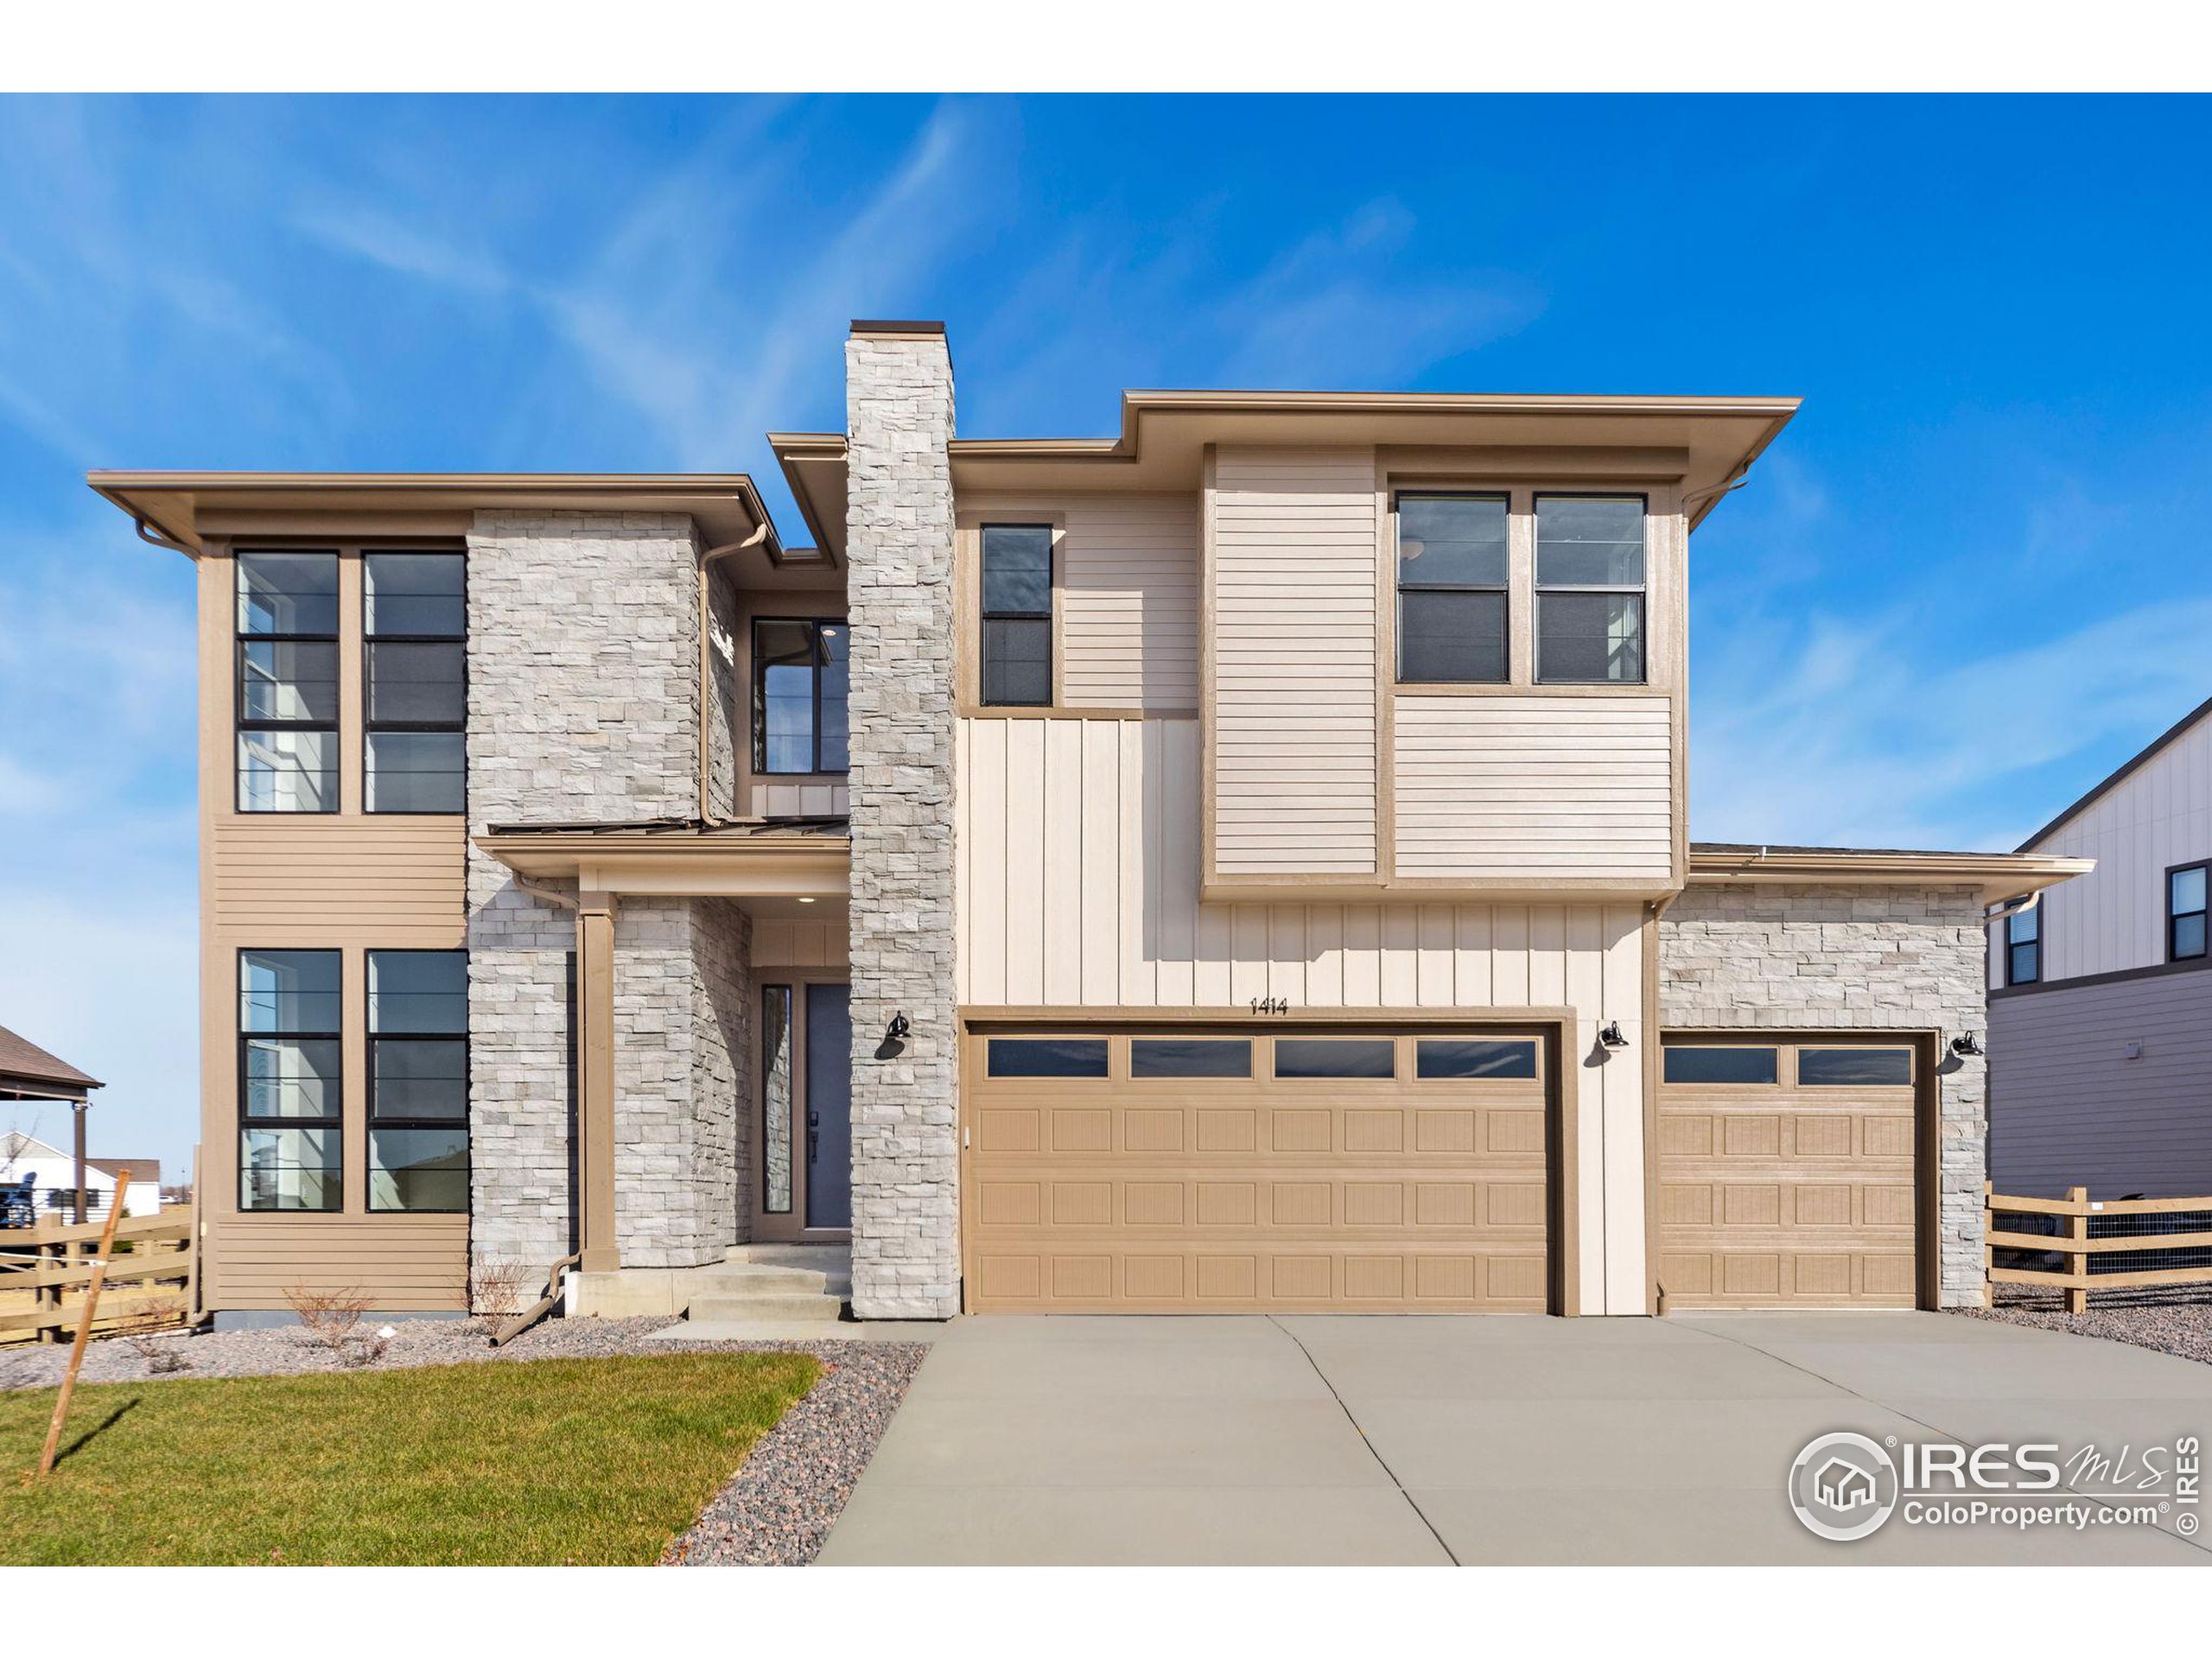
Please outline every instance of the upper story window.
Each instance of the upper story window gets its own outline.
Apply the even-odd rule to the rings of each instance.
[[[1505,495],[1414,494],[1401,494],[1397,508],[1398,679],[1410,683],[1503,683],[1508,679],[1509,499]]]
[[[240,812],[335,812],[338,809],[338,556],[333,551],[242,551],[236,557],[236,807]]]
[[[2204,957],[2207,954],[2208,872],[2212,867],[2202,862],[2168,872],[2168,960],[2177,961]]]
[[[1535,497],[1536,680],[1541,683],[1643,683],[1645,679],[1645,503],[1641,497],[1539,495]]]
[[[368,1207],[372,1211],[467,1212],[469,1206],[467,955],[462,950],[370,950],[366,954],[368,995]]]
[[[1053,698],[1052,622],[1052,526],[1043,524],[989,524],[981,531],[982,620],[980,701],[986,706],[1050,706]]]
[[[2011,912],[2005,917],[2005,983],[2009,985],[2037,983],[2041,980],[2042,944],[2040,924],[2042,907],[2038,903]]]
[[[753,772],[761,775],[842,773],[849,770],[849,629],[842,619],[760,619],[753,626]]]
[[[459,813],[466,810],[466,559],[461,552],[410,551],[365,553],[363,605],[366,685],[364,803],[371,813]]]
[[[238,1205],[244,1211],[335,1211],[341,1207],[341,1119],[340,952],[320,950],[244,950],[239,953],[238,1076],[240,1130]]]

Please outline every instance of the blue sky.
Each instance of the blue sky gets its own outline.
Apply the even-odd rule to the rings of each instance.
[[[183,1162],[194,1135],[193,683],[188,572],[82,487],[87,467],[752,471],[792,536],[802,535],[761,434],[842,424],[842,333],[855,315],[943,316],[950,326],[963,434],[1108,435],[1124,385],[1802,394],[1805,411],[1694,541],[1692,831],[1700,838],[2006,847],[2211,691],[2212,335],[2203,315],[2212,219],[2199,208],[2212,110],[2202,99],[0,99],[0,1019],[105,1078],[94,1148]],[[64,1116],[29,1109],[11,1123],[59,1135]]]

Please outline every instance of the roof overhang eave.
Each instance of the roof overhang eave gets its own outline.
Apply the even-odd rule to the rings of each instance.
[[[534,880],[573,880],[585,891],[624,894],[709,897],[844,899],[849,889],[850,842],[847,836],[759,834],[741,837],[520,831],[477,835],[474,844],[518,874]]]

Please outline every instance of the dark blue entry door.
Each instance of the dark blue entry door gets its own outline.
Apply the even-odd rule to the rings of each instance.
[[[849,986],[815,983],[805,989],[806,1225],[810,1228],[843,1229],[850,1226],[850,1112],[851,1034]]]

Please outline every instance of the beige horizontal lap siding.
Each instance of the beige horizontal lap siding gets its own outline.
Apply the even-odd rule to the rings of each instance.
[[[842,817],[849,814],[849,796],[847,785],[823,782],[789,783],[760,780],[753,783],[753,810],[757,816],[772,817]]]
[[[1301,1016],[1331,1009],[1574,1007],[1578,1072],[1581,1302],[1584,1311],[1643,1312],[1643,909],[1640,903],[1199,903],[1200,744],[1195,721],[1009,721],[984,718],[960,722],[957,874],[960,998],[968,1007],[1224,1008],[1280,997]],[[1617,1020],[1631,1046],[1624,1055],[1598,1058],[1597,1031]]]
[[[1223,448],[1217,456],[1211,596],[1214,863],[1220,874],[1376,874],[1379,749],[1376,678],[1377,508],[1372,451]]]
[[[394,947],[410,942],[398,935],[417,931],[431,936],[429,949],[458,945],[465,904],[466,824],[460,817],[389,817],[217,814],[212,821],[206,855],[212,875],[209,927],[246,948],[273,944],[272,929],[302,940],[371,927]]]
[[[1395,864],[1400,875],[1479,879],[1511,876],[1668,877],[1672,867],[1673,817],[1669,700],[1664,696],[1402,696],[1395,702]]]
[[[206,1297],[209,1306],[225,1310],[283,1310],[289,1306],[287,1292],[357,1293],[371,1298],[373,1311],[458,1311],[467,1309],[468,1217],[463,1215],[334,1216],[316,1214],[232,1217],[222,1229],[220,1249],[207,1252]],[[544,1264],[524,1264],[531,1273]]]

